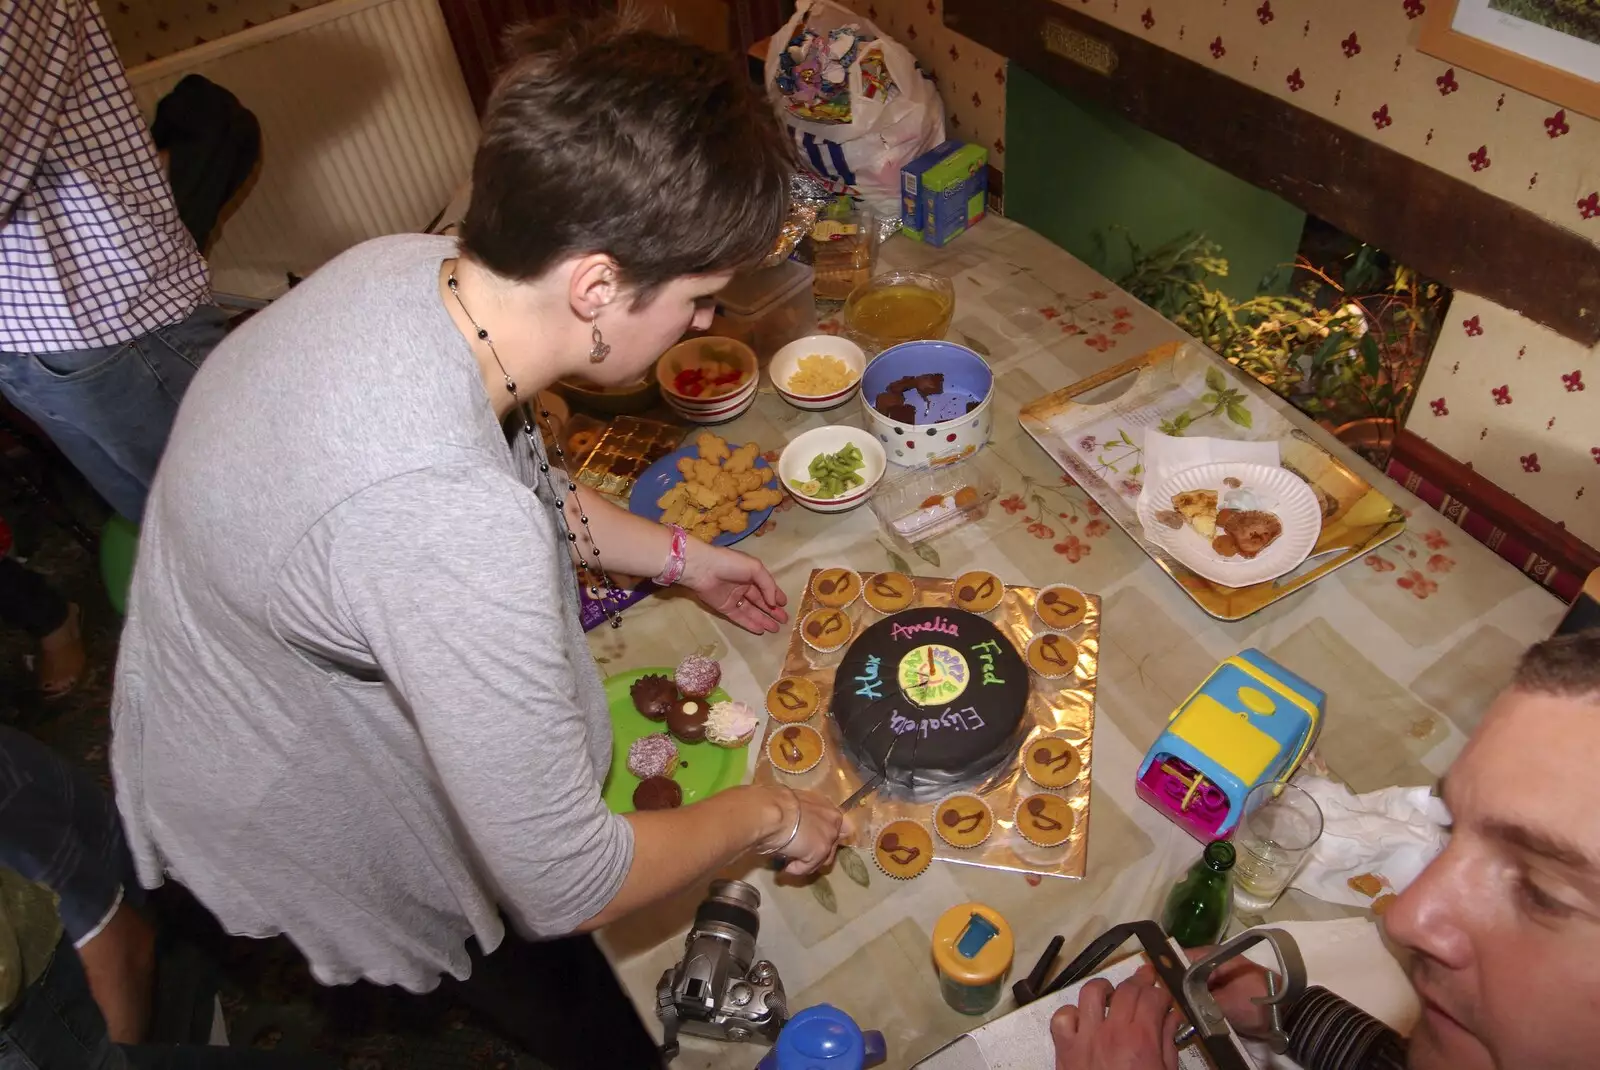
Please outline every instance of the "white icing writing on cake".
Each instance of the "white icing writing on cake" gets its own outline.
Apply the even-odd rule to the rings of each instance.
[[[943,714],[935,717],[907,718],[897,711],[892,714],[889,721],[890,730],[896,734],[901,735],[920,731],[925,739],[933,732],[949,729],[960,731],[975,731],[984,727],[985,723],[974,707],[966,707],[959,710],[947,708]]]
[[[939,615],[932,620],[908,625],[897,623],[891,623],[891,638],[896,640],[910,638],[921,632],[933,632],[956,637],[960,634],[958,626]]]
[[[1004,679],[996,675],[996,659],[1002,649],[994,640],[987,640],[974,646],[972,650],[978,657],[981,663],[982,675],[982,683],[986,685],[993,684],[1005,684]]]
[[[860,685],[856,692],[857,696],[874,700],[882,698],[880,672],[881,659],[875,655],[869,655],[861,674],[855,677],[856,682]]]

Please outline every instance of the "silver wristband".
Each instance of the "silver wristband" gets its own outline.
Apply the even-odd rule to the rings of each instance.
[[[792,788],[786,788],[795,800],[797,811],[794,826],[786,840],[779,846],[771,850],[759,852],[760,854],[768,856],[778,855],[792,843],[797,836],[801,826],[803,817],[803,808],[797,795]]]

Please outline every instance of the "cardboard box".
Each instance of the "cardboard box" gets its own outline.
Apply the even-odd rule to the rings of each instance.
[[[977,144],[948,141],[914,160],[902,170],[902,231],[911,238],[937,246],[945,245],[982,219],[986,213],[987,183],[987,149]]]

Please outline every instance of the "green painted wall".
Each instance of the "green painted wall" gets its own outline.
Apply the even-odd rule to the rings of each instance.
[[[1121,225],[1142,248],[1152,249],[1187,232],[1202,232],[1219,243],[1231,271],[1220,287],[1239,300],[1256,293],[1264,277],[1275,276],[1274,290],[1284,292],[1301,235],[1306,214],[1274,195],[1253,186],[1103,108],[1061,92],[1013,64],[1008,75],[1004,210],[1008,216],[1039,232],[1114,280],[1126,271],[1130,260],[1126,238],[1113,228]]]

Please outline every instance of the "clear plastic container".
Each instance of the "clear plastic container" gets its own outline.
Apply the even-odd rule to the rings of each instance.
[[[812,291],[813,271],[811,266],[791,259],[776,265],[740,273],[718,297],[718,312],[709,333],[738,339],[754,350],[763,368],[777,350],[795,339],[816,333],[816,309]]]
[[[856,289],[872,278],[877,259],[878,231],[876,218],[866,206],[853,204],[844,198],[823,214],[814,225],[806,243],[814,273],[813,288],[816,299],[843,301]]]
[[[993,462],[981,451],[966,460],[933,468],[913,470],[878,487],[870,504],[884,530],[896,541],[906,547],[933,539],[967,523],[983,519],[1000,489],[1000,479]]]

